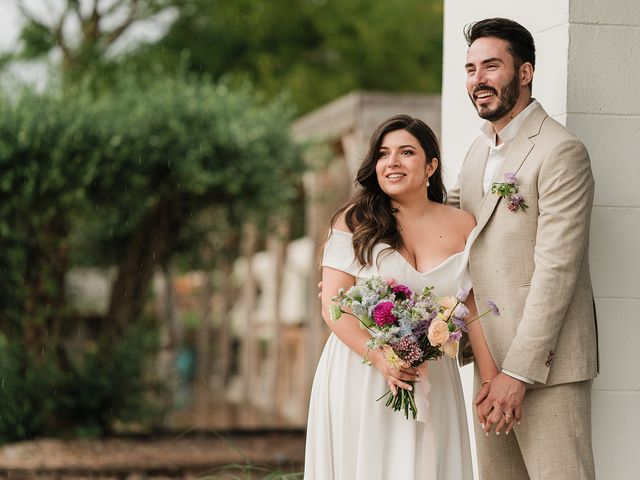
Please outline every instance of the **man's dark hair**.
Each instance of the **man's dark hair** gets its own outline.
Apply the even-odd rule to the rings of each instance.
[[[505,40],[509,43],[509,51],[514,59],[514,65],[517,70],[523,63],[528,62],[535,68],[535,46],[533,38],[530,32],[520,24],[510,19],[496,17],[482,20],[466,25],[464,29],[465,40],[469,46],[476,40],[483,37],[496,37]]]

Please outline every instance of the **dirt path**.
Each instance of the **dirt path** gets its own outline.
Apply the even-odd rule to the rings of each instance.
[[[50,479],[85,478],[107,478],[132,480],[158,478],[195,478],[205,476],[218,479],[227,478],[268,478],[268,473],[276,470],[284,472],[301,472],[304,455],[304,432],[300,430],[226,432],[219,437],[213,434],[151,437],[125,437],[101,439],[73,440],[45,439],[9,444],[0,447],[0,474],[14,479],[33,478]],[[252,465],[253,474],[237,474],[241,469],[235,469],[235,476],[222,468],[231,464]]]

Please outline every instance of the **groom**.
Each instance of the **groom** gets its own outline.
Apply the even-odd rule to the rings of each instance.
[[[591,439],[591,384],[597,373],[596,327],[588,258],[588,243],[594,184],[588,154],[583,144],[550,116],[531,95],[535,63],[535,46],[530,32],[514,21],[493,17],[467,26],[464,33],[469,46],[466,64],[468,94],[480,117],[486,120],[479,138],[473,143],[465,159],[456,185],[450,193],[448,202],[474,214],[479,230],[471,250],[469,266],[478,306],[490,299],[500,306],[502,317],[483,321],[484,332],[500,373],[492,379],[479,378],[476,368],[476,412],[483,428],[475,430],[481,479],[595,479]]]

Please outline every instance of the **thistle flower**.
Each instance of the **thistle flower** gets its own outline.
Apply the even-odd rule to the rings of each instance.
[[[515,172],[506,172],[504,175],[504,177],[505,183],[512,184],[516,184],[517,182],[517,177]]]
[[[467,325],[465,321],[461,318],[453,317],[452,320],[453,323],[456,328],[463,332],[467,332]]]
[[[467,289],[461,288],[460,288],[457,293],[456,296],[457,300],[461,302],[465,302],[469,294],[469,292]]]
[[[493,301],[489,300],[487,300],[486,303],[490,308],[493,315],[497,317],[500,316],[500,312],[498,307]]]
[[[468,308],[463,303],[459,303],[455,308],[452,314],[453,317],[456,318],[463,319],[467,317],[470,313]]]
[[[462,337],[462,332],[460,331],[450,332],[448,341],[450,342],[454,341],[455,342],[459,342]]]

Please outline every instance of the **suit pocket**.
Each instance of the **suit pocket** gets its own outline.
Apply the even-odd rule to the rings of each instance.
[[[531,286],[531,282],[527,282],[520,284],[519,287],[529,287]]]

